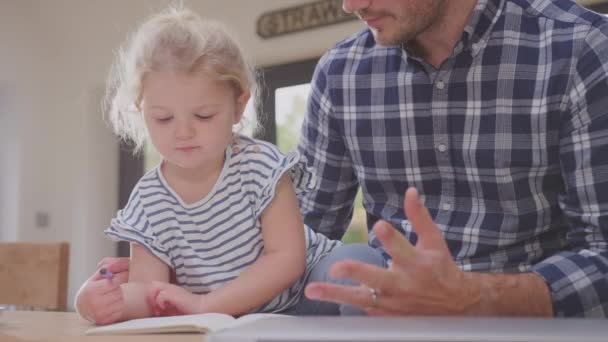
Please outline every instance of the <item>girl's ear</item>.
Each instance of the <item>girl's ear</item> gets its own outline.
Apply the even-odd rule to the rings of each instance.
[[[143,114],[142,109],[142,103],[143,101],[141,95],[133,104],[133,105],[137,110],[140,114]]]
[[[234,123],[236,124],[240,122],[244,112],[246,106],[248,101],[250,98],[251,94],[249,90],[242,92],[242,94],[237,98],[236,105],[236,114]]]

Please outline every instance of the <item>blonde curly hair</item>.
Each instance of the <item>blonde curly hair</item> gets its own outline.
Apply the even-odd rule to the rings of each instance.
[[[142,81],[147,73],[153,71],[168,70],[191,73],[201,71],[218,80],[229,82],[233,87],[237,97],[248,90],[254,99],[257,92],[256,74],[252,66],[247,63],[241,50],[235,39],[224,26],[217,22],[203,19],[192,11],[177,5],[151,17],[140,25],[128,38],[118,51],[108,79],[104,110],[115,132],[121,139],[134,144],[134,152],[141,151],[148,136],[143,117],[138,108],[141,101]],[[248,124],[255,129],[258,123],[254,121]]]

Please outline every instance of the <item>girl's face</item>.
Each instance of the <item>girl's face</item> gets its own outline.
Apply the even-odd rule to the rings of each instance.
[[[217,81],[203,74],[191,74],[167,71],[149,72],[143,80],[142,101],[141,108],[151,141],[166,162],[184,169],[204,170],[222,165],[226,148],[232,141],[232,126],[239,122],[250,93],[245,93],[237,98],[234,90],[228,82]]]

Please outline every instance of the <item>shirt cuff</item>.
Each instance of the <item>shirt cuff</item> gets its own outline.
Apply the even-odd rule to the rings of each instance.
[[[587,250],[582,250],[576,253],[572,252],[561,252],[533,266],[532,271],[544,279],[550,289],[555,316],[572,317],[606,317],[608,313],[608,252],[598,253]]]

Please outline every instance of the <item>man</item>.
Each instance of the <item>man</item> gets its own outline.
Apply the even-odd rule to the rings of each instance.
[[[308,298],[357,305],[371,314],[417,315],[425,314],[605,317],[608,313],[608,20],[567,0],[343,0],[344,10],[361,18],[369,27],[337,45],[323,56],[315,71],[300,148],[320,177],[320,189],[301,200],[305,223],[332,238],[340,238],[349,224],[357,188],[361,186],[370,228],[370,244],[382,250],[392,263],[388,270],[352,262],[336,263],[332,276],[355,280],[367,286],[348,287],[322,283],[310,284],[305,291]]]

